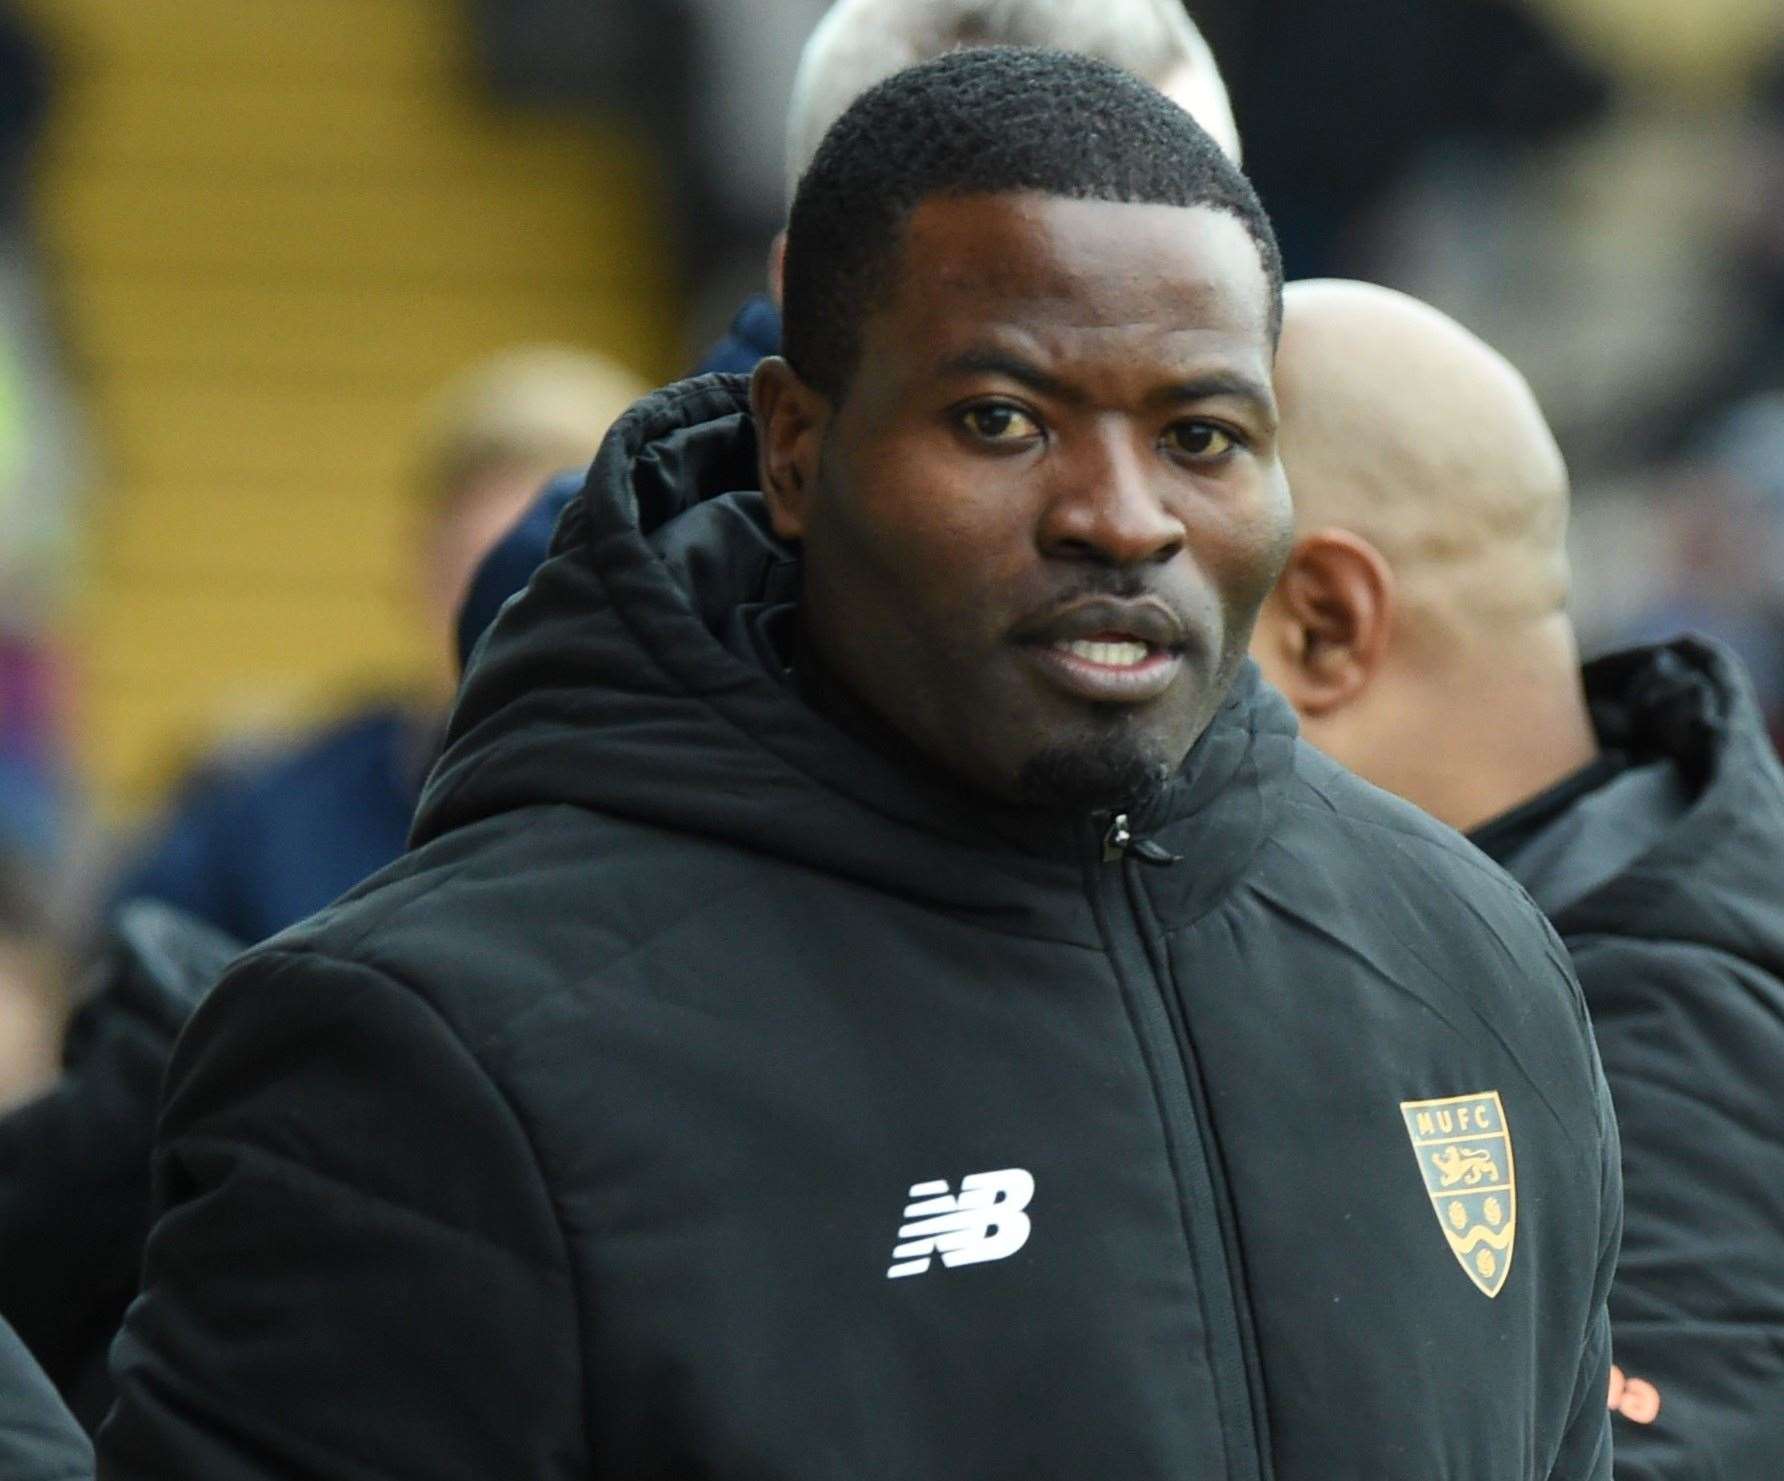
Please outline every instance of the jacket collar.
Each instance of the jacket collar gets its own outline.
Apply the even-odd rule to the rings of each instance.
[[[1703,637],[1682,637],[1671,642],[1614,653],[1589,663],[1583,671],[1587,696],[1601,746],[1624,755],[1633,766],[1662,760],[1673,768],[1690,800],[1664,823],[1647,849],[1594,888],[1555,907],[1554,922],[1564,935],[1593,934],[1703,943],[1784,974],[1784,913],[1778,909],[1776,883],[1780,849],[1784,849],[1784,778],[1746,675],[1728,649]],[[1569,846],[1588,853],[1601,845],[1587,831]],[[1611,818],[1606,826],[1627,827],[1640,820]]]

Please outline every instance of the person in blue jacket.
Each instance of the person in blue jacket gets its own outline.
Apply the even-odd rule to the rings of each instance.
[[[169,813],[119,874],[110,890],[109,918],[128,900],[148,897],[182,908],[243,942],[259,940],[312,913],[398,855],[405,846],[414,806],[438,743],[445,694],[381,696],[296,741],[214,758],[190,775]],[[610,422],[645,386],[637,378],[599,357],[565,349],[544,347],[515,351],[474,369],[442,393],[427,419],[419,465],[427,515],[416,555],[428,623],[437,632],[449,632],[467,583],[483,555],[548,477],[566,466],[585,467]],[[450,684],[442,664],[441,691]]]

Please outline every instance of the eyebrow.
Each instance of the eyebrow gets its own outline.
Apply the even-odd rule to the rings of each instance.
[[[1011,353],[981,347],[970,348],[943,361],[938,368],[941,375],[949,377],[964,377],[978,375],[996,375],[1005,377],[1041,394],[1070,402],[1082,402],[1087,399],[1081,392],[1029,362]]]
[[[1249,402],[1260,413],[1269,412],[1275,403],[1270,387],[1249,376],[1236,371],[1213,370],[1160,388],[1149,396],[1147,400],[1161,404],[1201,401],[1225,396]]]
[[[1071,403],[1081,404],[1089,399],[1083,392],[1015,354],[985,347],[969,348],[943,361],[937,369],[943,376],[960,377],[989,374],[1005,377],[1041,394]],[[1146,396],[1148,401],[1162,406],[1228,396],[1249,402],[1262,414],[1273,406],[1273,397],[1268,387],[1252,377],[1236,371],[1214,370],[1161,386]]]

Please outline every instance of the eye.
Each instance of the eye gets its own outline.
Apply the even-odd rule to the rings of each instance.
[[[1199,461],[1217,461],[1223,459],[1238,446],[1238,439],[1229,431],[1213,423],[1197,420],[1186,420],[1172,425],[1166,432],[1166,440],[1171,449]]]
[[[1004,403],[986,403],[967,408],[961,415],[961,422],[973,436],[984,442],[1008,444],[1035,439],[1041,437],[1041,429],[1035,420],[1017,407]]]

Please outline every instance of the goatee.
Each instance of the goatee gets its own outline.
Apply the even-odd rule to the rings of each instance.
[[[1170,780],[1172,768],[1152,750],[1139,744],[1131,735],[1117,735],[1049,746],[1029,757],[1017,776],[1018,795],[1026,805],[1051,811],[1085,813],[1111,808],[1139,806],[1162,790]]]

